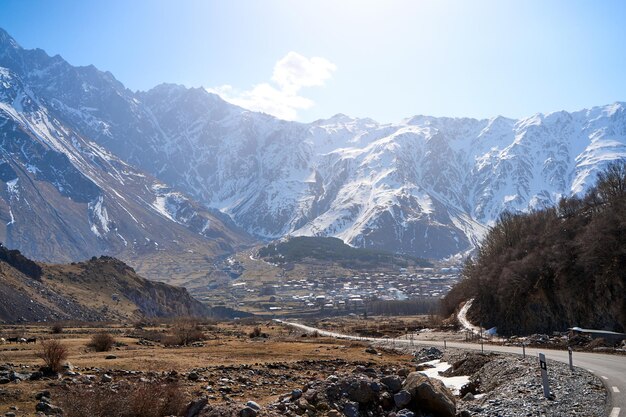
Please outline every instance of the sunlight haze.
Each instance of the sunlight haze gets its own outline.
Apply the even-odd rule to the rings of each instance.
[[[622,70],[626,64],[626,54],[614,53],[626,39],[626,8],[622,2],[544,1],[334,1],[297,2],[293,1],[160,1],[60,2],[8,0],[0,3],[0,24],[25,48],[41,47],[50,54],[59,54],[74,65],[96,65],[99,69],[110,71],[131,90],[147,90],[163,82],[206,88],[237,104],[287,119],[310,121],[342,113],[358,117],[371,117],[382,122],[394,122],[416,114],[442,116],[487,118],[496,116],[521,117],[540,112],[572,110],[625,100],[626,84]],[[295,80],[288,91],[276,78],[276,71],[296,57],[310,68],[300,67],[301,71],[322,71],[314,82]]]

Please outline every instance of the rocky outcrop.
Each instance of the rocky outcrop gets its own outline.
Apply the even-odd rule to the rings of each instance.
[[[168,317],[228,317],[237,313],[231,310],[212,309],[190,296],[186,289],[144,279],[123,262],[111,257],[94,258],[85,262],[69,264],[53,265],[35,263],[20,255],[23,264],[34,265],[41,270],[41,275],[37,280],[25,274],[0,258],[0,321],[9,323],[24,322],[68,320],[91,321],[114,320],[134,320],[143,318]]]
[[[456,403],[453,395],[445,386],[441,381],[429,378],[423,374],[418,372],[414,372],[408,375],[402,386],[403,390],[409,393],[411,398],[408,407],[412,410],[422,410],[431,413],[435,416],[440,417],[454,417],[456,413]]]
[[[0,242],[0,261],[3,261],[10,265],[14,268],[33,279],[40,279],[42,272],[42,268],[35,262],[22,255],[19,250],[11,250],[5,247]]]
[[[347,375],[331,375],[326,380],[309,382],[302,389],[282,397],[280,401],[269,406],[268,411],[276,410],[278,415],[290,412],[297,414],[337,416],[344,415],[350,417],[377,415],[388,415],[393,412],[397,415],[414,416],[430,413],[433,417],[455,417],[456,411],[454,398],[451,392],[439,381],[430,379],[426,376],[415,372],[409,374],[402,384],[403,378],[397,375],[380,375],[371,368],[357,367],[357,372]]]

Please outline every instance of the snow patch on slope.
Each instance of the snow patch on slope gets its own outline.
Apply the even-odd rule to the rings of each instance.
[[[101,237],[106,234],[110,231],[109,220],[107,210],[103,203],[104,201],[103,196],[99,196],[94,200],[88,203],[88,207],[90,224],[90,229],[97,237]]]

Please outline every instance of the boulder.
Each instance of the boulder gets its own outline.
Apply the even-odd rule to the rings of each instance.
[[[256,410],[250,407],[246,407],[240,411],[239,416],[242,417],[256,417],[258,413]]]
[[[344,406],[343,411],[343,412],[346,417],[360,417],[359,409],[358,404],[350,402]]]
[[[470,392],[468,392],[461,398],[465,401],[473,401],[475,400],[475,396]]]
[[[261,410],[261,406],[257,403],[254,401],[248,401],[246,404],[246,406],[253,409],[258,411]]]
[[[20,373],[12,371],[9,375],[9,379],[12,381],[24,381],[30,379],[31,375],[31,374],[24,373]]]
[[[347,385],[344,389],[347,394],[348,398],[352,401],[357,402],[361,404],[366,404],[372,401],[377,396],[372,388],[370,381],[365,379],[359,379],[357,380],[349,380]]]
[[[50,398],[51,394],[50,391],[46,390],[45,391],[41,391],[36,394],[35,397],[38,400],[40,400],[45,397],[48,398]]]
[[[399,392],[402,388],[402,380],[399,376],[395,375],[389,375],[382,378],[381,377],[381,382],[387,387],[390,392],[395,394],[395,393]]]
[[[393,398],[394,398],[394,402],[397,408],[401,409],[406,406],[411,402],[412,398],[411,394],[407,391],[405,390],[401,390],[395,394]]]
[[[442,358],[443,354],[444,353],[435,347],[426,347],[428,348],[423,348],[414,354],[416,362],[423,362],[430,361]]]
[[[191,402],[187,407],[187,408],[184,415],[186,417],[194,417],[198,416],[200,412],[208,403],[208,398],[204,397],[196,401]]]
[[[61,408],[51,404],[47,402],[42,401],[36,404],[36,411],[45,413],[47,415],[63,415],[63,411]]]
[[[429,412],[436,417],[455,417],[456,411],[456,403],[453,395],[440,380],[431,379],[417,371],[409,374],[404,383],[402,388],[411,394],[411,401],[407,408],[413,411],[422,411]]]
[[[302,396],[302,390],[300,389],[294,389],[291,393],[291,400],[294,401],[298,399]]]

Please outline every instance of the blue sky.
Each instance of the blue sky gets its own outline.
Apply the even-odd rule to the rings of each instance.
[[[460,117],[527,116],[537,112],[578,109],[626,100],[626,1],[536,0],[512,1],[426,0],[321,0],[309,1],[287,0],[170,1],[158,0],[56,1],[0,0],[0,23],[24,48],[42,48],[52,55],[59,54],[75,66],[93,64],[112,73],[130,89],[146,90],[164,81],[215,90],[232,102],[294,120],[309,121],[339,113],[391,122],[417,114]]]

